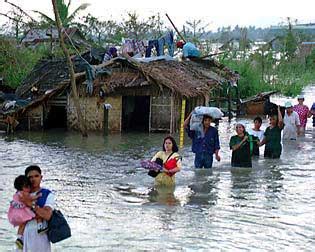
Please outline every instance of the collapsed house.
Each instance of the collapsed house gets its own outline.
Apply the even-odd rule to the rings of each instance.
[[[179,61],[167,56],[144,59],[123,58],[118,57],[102,64],[97,58],[97,53],[88,52],[82,57],[73,57],[75,75],[81,108],[87,129],[91,131],[99,131],[122,132],[134,130],[148,132],[160,131],[175,132],[179,130],[180,124],[180,111],[182,100],[186,99],[186,116],[195,106],[208,104],[213,90],[220,89],[220,85],[225,82],[234,83],[239,79],[237,74],[215,60],[199,59],[184,61]],[[77,115],[71,92],[68,68],[64,59],[60,60],[44,60],[38,63],[30,74],[16,91],[16,96],[28,103],[5,111],[0,111],[1,116],[13,115],[20,123],[19,127],[30,130],[37,129],[57,128],[78,129]],[[92,66],[86,63],[94,62]]]
[[[28,30],[24,36],[21,40],[21,44],[27,47],[35,47],[38,45],[45,44],[49,44],[52,46],[56,44],[60,41],[58,32],[57,28],[51,28],[43,29],[37,28],[33,28],[29,30]],[[64,37],[65,42],[68,43],[73,43],[74,46],[78,48],[82,47],[89,48],[91,45],[86,40],[83,35],[78,28],[65,28],[62,33]]]

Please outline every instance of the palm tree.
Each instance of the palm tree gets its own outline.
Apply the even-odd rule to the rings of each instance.
[[[61,22],[63,27],[67,27],[71,26],[74,22],[75,17],[76,17],[79,12],[86,9],[90,4],[86,3],[82,4],[77,8],[75,10],[71,15],[69,12],[69,8],[71,4],[71,0],[68,0],[68,1],[67,5],[64,0],[58,0],[56,1],[58,10],[60,15]],[[38,13],[41,17],[43,21],[44,25],[50,26],[54,26],[55,25],[55,21],[54,19],[39,11],[35,11],[33,12]]]

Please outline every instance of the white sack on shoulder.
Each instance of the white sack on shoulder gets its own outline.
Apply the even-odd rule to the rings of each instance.
[[[222,111],[218,108],[216,107],[211,107],[199,106],[194,109],[193,114],[200,115],[208,115],[212,117],[214,119],[219,119],[223,117],[224,115]]]

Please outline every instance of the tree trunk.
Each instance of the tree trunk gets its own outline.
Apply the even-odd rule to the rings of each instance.
[[[72,93],[77,114],[79,129],[83,137],[87,137],[88,136],[86,127],[81,110],[76,85],[74,68],[71,60],[70,55],[65,45],[63,36],[62,31],[62,27],[63,29],[61,22],[58,9],[57,8],[56,0],[52,0],[53,7],[55,16],[56,24],[58,31],[60,42],[62,49],[66,58],[70,76]]]

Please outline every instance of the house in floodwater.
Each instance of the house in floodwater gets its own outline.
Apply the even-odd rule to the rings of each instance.
[[[90,68],[94,73],[95,78],[91,81],[85,71],[86,67],[80,58],[75,59],[75,74],[81,108],[87,129],[91,131],[100,131],[107,130],[111,132],[139,131],[150,132],[160,131],[175,132],[179,130],[180,120],[181,100],[186,99],[186,116],[195,106],[208,104],[213,90],[220,89],[220,85],[225,82],[235,83],[238,77],[235,73],[215,60],[204,60],[178,61],[171,58],[159,58],[145,62],[131,58],[123,58],[119,57],[102,64],[97,63]],[[75,107],[71,93],[68,71],[65,60],[47,60],[39,63],[25,81],[23,85],[17,89],[16,95],[25,99],[34,95],[30,91],[33,86],[37,87],[38,91],[36,95],[28,105],[16,111],[17,115],[24,121],[28,129],[49,128],[60,127],[70,129],[77,129],[78,125]],[[111,109],[107,110],[103,104],[110,104]],[[87,86],[90,82],[90,88],[87,92]]]

